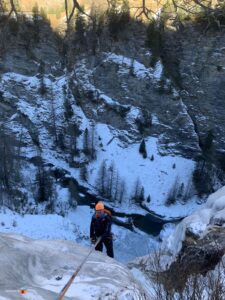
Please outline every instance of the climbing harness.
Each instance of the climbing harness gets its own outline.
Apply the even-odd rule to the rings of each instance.
[[[83,265],[84,265],[88,258],[100,241],[101,241],[102,237],[99,237],[96,242],[93,246],[88,254],[81,263],[76,270],[72,275],[69,280],[60,292],[60,294],[59,294],[57,299],[55,300],[63,300],[65,295],[67,291],[70,287],[73,281],[81,269]]]

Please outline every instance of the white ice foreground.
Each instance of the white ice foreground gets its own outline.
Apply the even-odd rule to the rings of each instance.
[[[6,234],[0,234],[0,264],[1,268],[0,277],[0,300],[19,300],[23,299],[32,300],[55,300],[58,294],[73,273],[91,249],[82,247],[69,241],[65,241],[33,240],[20,235]],[[140,300],[148,299],[147,295],[145,299],[143,290],[126,267],[114,260],[101,253],[94,251],[75,279],[71,287],[66,294],[65,300],[73,299],[80,300],[98,299],[110,300],[114,299],[123,300]],[[25,289],[28,293],[24,294],[19,293],[21,289]]]

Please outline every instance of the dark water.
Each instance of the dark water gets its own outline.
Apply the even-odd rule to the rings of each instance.
[[[136,214],[132,214],[121,212],[115,211],[109,204],[107,207],[107,202],[102,198],[97,195],[95,195],[91,192],[85,187],[81,186],[75,179],[67,177],[63,177],[65,178],[61,178],[61,184],[66,187],[71,188],[71,181],[73,188],[73,195],[75,192],[75,197],[78,205],[88,205],[93,208],[97,201],[104,201],[105,207],[109,209],[112,213],[113,217],[113,222],[118,225],[133,231],[135,227],[142,231],[151,235],[155,236],[159,235],[159,234],[162,229],[164,224],[178,222],[178,219],[171,220],[167,220],[163,217],[158,215],[152,211],[146,210],[146,215]],[[124,222],[123,220],[124,217]]]

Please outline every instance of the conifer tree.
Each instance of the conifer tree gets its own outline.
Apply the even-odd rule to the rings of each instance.
[[[83,152],[87,155],[91,154],[90,153],[89,138],[89,132],[87,127],[84,131],[83,142]]]
[[[132,199],[133,203],[137,203],[140,204],[144,199],[144,189],[141,184],[140,179],[138,178],[135,183],[134,187],[134,191],[132,196],[131,197],[131,201]]]
[[[85,165],[81,167],[80,172],[80,176],[82,180],[87,181],[88,181],[88,173],[87,166]]]
[[[95,160],[96,158],[96,150],[95,146],[96,140],[96,136],[95,125],[93,122],[91,125],[91,134],[90,149],[90,155],[92,160]]]
[[[140,194],[137,200],[137,203],[141,205],[144,201],[145,199],[144,192],[144,188],[142,185],[141,189]]]
[[[130,9],[129,2],[128,0],[124,0],[122,1],[121,12],[120,21],[121,27],[125,26],[130,20]]]
[[[42,60],[39,66],[39,75],[40,79],[39,80],[40,84],[39,91],[42,96],[46,94],[47,92],[47,88],[45,84],[44,78],[45,70],[45,64]]]
[[[107,183],[108,179],[107,174],[107,165],[105,159],[101,164],[97,175],[96,184],[96,188],[103,197],[107,195]]]
[[[41,156],[39,156],[37,168],[36,179],[37,188],[36,201],[39,203],[50,200],[51,197],[53,193],[53,182],[47,171],[45,169],[43,160]]]
[[[149,194],[146,200],[147,203],[150,203],[151,201],[151,196]]]
[[[116,172],[114,163],[112,162],[110,166],[107,171],[108,175],[108,179],[107,188],[108,188],[107,197],[110,199],[112,199],[114,192],[113,193],[114,189],[115,181]]]
[[[127,192],[126,189],[126,184],[124,180],[121,180],[120,184],[119,185],[119,196],[118,201],[120,205],[123,201],[125,197]]]
[[[118,1],[116,0],[111,0],[110,3],[111,4],[109,9],[108,10],[107,14],[108,16],[108,24],[110,35],[114,38],[116,38],[120,29],[119,18],[118,5]]]
[[[16,146],[15,148],[16,143],[14,139],[10,137],[4,125],[5,124],[0,124],[0,177],[0,189],[3,188],[3,189],[8,191],[12,188],[15,183],[15,179],[19,180],[19,174],[18,161],[16,158]]]
[[[72,106],[70,100],[69,93],[67,92],[67,88],[65,85],[63,88],[64,104],[64,114],[66,121],[69,121],[72,117],[74,113],[73,112]]]
[[[79,10],[76,19],[75,25],[76,35],[76,39],[78,43],[82,46],[86,45],[86,35],[85,37],[86,25],[85,20],[82,13]]]
[[[139,152],[142,154],[143,158],[147,158],[147,154],[145,140],[143,139],[141,143],[139,148]]]

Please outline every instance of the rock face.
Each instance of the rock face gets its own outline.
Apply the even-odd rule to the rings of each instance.
[[[180,87],[180,94],[191,120],[198,138],[200,147],[202,147],[205,139],[209,131],[213,130],[215,150],[214,159],[222,160],[224,156],[224,115],[220,112],[224,110],[224,103],[225,91],[224,87],[225,81],[225,31],[210,30],[205,32],[203,27],[198,25],[190,24],[181,31],[168,33],[164,36],[165,46],[163,56],[163,60],[169,69],[170,73]]]
[[[79,101],[86,114],[96,120],[108,123],[116,128],[129,128],[134,139],[139,139],[145,136],[153,135],[159,137],[159,151],[166,154],[171,153],[177,153],[190,158],[195,158],[201,153],[208,133],[212,130],[214,138],[214,159],[223,160],[225,141],[223,133],[225,125],[223,114],[225,92],[224,87],[225,61],[224,57],[225,41],[224,28],[219,31],[210,31],[205,34],[196,26],[192,25],[185,27],[182,32],[168,31],[163,37],[165,43],[155,68],[150,68],[151,54],[145,46],[145,26],[138,24],[131,24],[127,33],[124,33],[124,40],[114,42],[111,49],[107,45],[94,58],[88,53],[76,58],[80,62],[75,64],[74,73],[75,77],[71,88],[76,96],[80,96]],[[63,48],[58,42],[57,37],[52,33],[48,24],[44,24],[39,33],[39,38],[35,40],[32,26],[25,29],[25,33],[20,30],[9,37],[4,43],[4,51],[0,67],[1,74],[9,71],[31,76],[40,72],[39,65],[41,61],[45,63],[44,73],[63,74],[63,64],[65,57],[61,56]],[[147,120],[141,128],[137,121],[136,125],[132,129],[125,119],[130,109],[124,109],[124,105],[137,107],[141,110],[139,117],[144,113]],[[118,102],[121,106],[119,110],[113,109],[102,101],[100,94],[104,94]],[[14,86],[14,94],[18,97],[22,96],[20,89]],[[81,61],[86,69],[81,70]],[[89,87],[85,86],[88,80]]]
[[[205,205],[193,214],[185,218],[178,224],[173,232],[163,242],[160,250],[143,257],[139,258],[128,264],[130,269],[134,269],[137,274],[141,274],[145,276],[148,290],[154,291],[151,299],[163,299],[170,295],[172,299],[191,299],[190,292],[196,293],[195,286],[197,285],[203,296],[193,296],[193,299],[210,299],[211,295],[216,292],[216,287],[218,282],[218,295],[215,299],[224,299],[224,294],[225,286],[224,282],[225,236],[225,186],[215,193],[210,195]]]
[[[69,46],[54,33],[47,22],[40,22],[37,35],[36,28],[31,20],[27,20],[17,28],[13,22],[7,29],[2,46],[0,69],[1,78],[0,87],[0,107],[1,119],[7,130],[6,135],[16,136],[16,143],[24,146],[22,150],[29,153],[21,154],[21,160],[25,161],[35,156],[40,156],[44,148],[54,150],[64,161],[75,164],[69,166],[77,168],[84,167],[88,160],[83,154],[80,148],[74,145],[84,132],[87,122],[94,124],[98,123],[110,125],[110,131],[126,145],[153,137],[157,137],[157,153],[164,155],[179,155],[194,160],[200,156],[213,162],[217,162],[220,168],[224,167],[223,160],[224,138],[223,134],[225,125],[222,112],[224,92],[223,86],[224,80],[224,28],[219,31],[210,31],[204,36],[197,26],[186,26],[182,32],[166,31],[161,55],[157,57],[155,66],[151,66],[152,54],[145,44],[146,36],[146,26],[139,22],[132,22],[116,41],[106,36],[101,37],[95,56],[90,53],[90,49],[76,49],[74,44]],[[54,165],[51,155],[42,158]],[[36,116],[30,116],[31,110],[37,112]],[[214,191],[215,182],[211,183],[214,179],[209,182]],[[94,143],[101,148],[101,140]],[[78,160],[73,158],[81,154]],[[26,150],[29,145],[32,151]]]
[[[81,65],[75,66],[75,70],[79,90],[81,95],[81,103],[87,114],[94,118],[100,120],[120,129],[128,129],[135,139],[140,139],[141,135],[148,136],[150,135],[159,137],[159,150],[162,153],[177,153],[192,157],[199,153],[198,137],[195,131],[193,123],[181,98],[177,98],[174,94],[175,92],[170,81],[162,83],[160,78],[163,68],[159,61],[155,68],[150,68],[147,59],[142,57],[148,52],[143,49],[138,58],[132,60],[124,54],[120,55],[104,53],[99,57],[100,63],[93,66],[87,61],[83,61],[85,64],[86,72],[81,72]],[[116,111],[111,109],[98,98],[103,93],[123,105],[128,105],[140,108],[140,114],[134,121],[133,129],[126,121],[126,117],[130,111]],[[144,118],[143,128],[139,128],[138,117]],[[93,88],[99,93],[93,100]],[[169,90],[161,93],[161,89]],[[89,83],[89,87],[87,87],[87,79]],[[97,109],[101,104],[101,110]],[[97,114],[93,114],[94,110]],[[110,113],[111,118],[108,117]]]
[[[224,142],[225,142],[223,133],[225,124],[223,115],[225,91],[224,87],[225,61],[224,55],[225,43],[225,33],[223,28],[221,31],[211,30],[205,33],[199,26],[192,24],[187,26],[181,31],[166,31],[163,37],[163,46],[160,58],[163,65],[161,74],[158,78],[154,76],[157,72],[157,63],[154,69],[149,68],[151,58],[143,42],[145,38],[143,30],[135,28],[126,43],[126,49],[122,42],[114,43],[114,51],[122,56],[121,61],[113,55],[100,55],[94,64],[86,62],[86,67],[89,73],[89,79],[95,87],[120,103],[124,105],[128,104],[140,107],[153,117],[153,125],[145,128],[144,135],[156,135],[159,139],[159,148],[162,153],[179,153],[185,156],[195,158],[203,152],[209,132],[213,132],[213,153],[210,159],[218,162],[223,168]],[[148,71],[140,76],[135,70],[138,61]],[[114,122],[115,118],[111,118],[112,126],[120,125],[124,121]],[[104,120],[104,110],[97,115]],[[84,82],[80,76],[80,90]],[[88,100],[85,96],[84,102]],[[136,136],[140,136],[137,131]]]
[[[0,299],[9,300],[17,300],[21,299],[20,289],[27,290],[26,299],[45,300],[51,300],[56,299],[58,294],[89,251],[89,249],[81,247],[70,242],[64,241],[44,241],[32,240],[19,235],[7,235],[1,234],[0,239],[1,258],[0,256],[1,272]],[[65,300],[74,299],[74,298],[82,300],[87,299],[118,299],[123,300],[134,299],[146,299],[147,296],[128,270],[122,265],[100,253],[94,251],[75,279],[71,287],[66,294]]]
[[[211,228],[207,234],[201,239],[196,239],[192,237],[186,237],[183,243],[182,248],[177,257],[175,261],[170,265],[169,269],[161,273],[162,281],[167,290],[171,290],[174,289],[178,291],[182,291],[186,283],[188,278],[192,275],[199,274],[206,275],[210,270],[214,270],[215,268],[221,260],[225,252],[225,229],[220,227],[214,226],[216,227]]]

